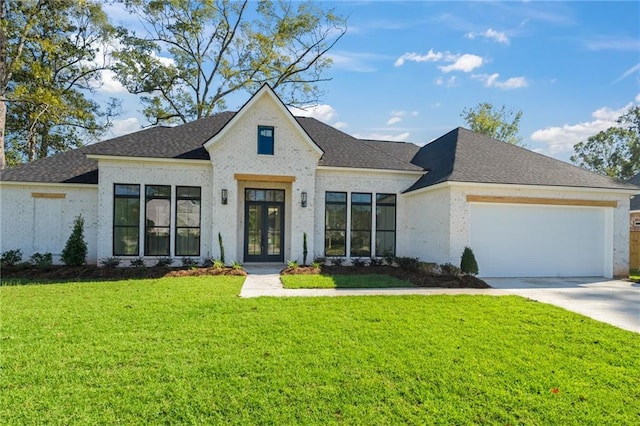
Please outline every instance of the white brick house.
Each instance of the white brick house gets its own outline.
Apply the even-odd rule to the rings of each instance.
[[[640,192],[638,187],[587,172],[574,166],[459,128],[423,147],[412,144],[357,139],[310,118],[294,117],[268,86],[264,86],[236,113],[222,113],[178,127],[156,127],[74,150],[3,171],[0,180],[0,250],[20,249],[27,256],[35,252],[52,252],[57,260],[70,233],[74,217],[83,214],[90,264],[114,255],[126,261],[143,256],[150,263],[160,256],[203,258],[220,256],[218,233],[224,242],[227,262],[283,262],[294,258],[302,262],[303,234],[307,234],[309,260],[318,257],[368,258],[389,253],[433,262],[458,264],[465,245],[474,248],[482,276],[607,276],[628,274],[628,217],[630,196]]]

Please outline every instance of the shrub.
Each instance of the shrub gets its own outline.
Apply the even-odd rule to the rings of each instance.
[[[218,234],[218,238],[220,253],[220,259],[223,264],[225,264],[225,255],[223,241],[220,231]]]
[[[426,274],[439,274],[440,270],[437,264],[435,263],[424,262],[420,262],[419,265],[419,271]]]
[[[31,257],[30,260],[35,266],[40,267],[47,267],[52,265],[52,253],[48,252],[44,253],[35,252]]]
[[[344,259],[340,257],[336,257],[331,259],[331,264],[334,266],[342,266]]]
[[[3,266],[14,266],[22,261],[22,252],[20,248],[15,250],[10,250],[3,252],[0,258],[0,264]]]
[[[197,267],[198,264],[197,260],[194,259],[189,257],[183,257],[181,260],[182,266],[185,267],[192,269],[196,267]]]
[[[320,265],[321,266],[325,264],[326,263],[326,259],[323,257],[319,257],[315,259],[313,263],[316,263]]]
[[[461,274],[461,270],[457,266],[450,263],[447,263],[440,265],[440,267],[442,275],[455,276],[457,276]]]
[[[386,264],[390,266],[392,266],[395,260],[396,259],[394,254],[389,250],[388,249],[384,251],[383,256],[384,259]]]
[[[418,258],[408,257],[396,257],[394,260],[398,267],[411,272],[418,272],[420,264]]]
[[[206,257],[205,259],[204,257],[201,263],[201,266],[205,268],[209,268],[213,267],[214,261],[215,263],[215,258],[211,257]]]
[[[161,257],[159,258],[158,258],[156,263],[155,266],[158,267],[167,267],[171,266],[174,260],[170,257]]]
[[[322,265],[322,264],[316,261],[315,261],[311,263],[312,268],[316,269],[320,269]]]
[[[296,260],[289,260],[287,263],[287,267],[291,269],[298,269],[299,265],[298,261]]]
[[[365,266],[365,261],[360,258],[356,258],[352,259],[352,265],[356,267],[360,267]]]
[[[460,269],[462,273],[466,274],[477,275],[479,271],[478,265],[473,252],[470,247],[465,247],[465,248],[461,257]]]
[[[78,266],[86,264],[87,249],[87,245],[84,239],[83,231],[84,227],[84,220],[82,215],[78,215],[75,219],[72,232],[66,243],[61,255],[61,259],[67,266]]]
[[[145,267],[144,257],[139,257],[131,261],[130,262],[130,266],[138,268]]]
[[[305,231],[303,234],[303,265],[306,265],[308,252],[307,247],[307,235]]]
[[[117,257],[109,257],[100,260],[100,264],[102,267],[109,268],[116,268],[121,263],[121,259]]]
[[[239,262],[233,261],[232,264],[232,269],[237,270],[243,270],[243,268],[241,264]]]
[[[214,260],[212,267],[215,269],[222,269],[225,267],[225,263],[220,260],[216,260],[218,259]]]
[[[382,260],[378,258],[374,257],[371,257],[369,262],[369,266],[375,267],[383,265],[382,264]]]

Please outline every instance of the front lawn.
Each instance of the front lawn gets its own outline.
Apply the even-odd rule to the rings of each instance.
[[[513,296],[433,296],[239,299],[242,277],[185,277],[109,282],[0,287],[0,423],[17,424],[53,423],[58,424],[387,424],[636,424],[640,415],[640,340],[637,335],[555,307]]]
[[[638,270],[630,270],[630,273],[629,278],[632,280],[640,282],[640,269]]]
[[[282,275],[281,279],[284,288],[289,289],[312,288],[320,289],[321,288],[382,288],[405,287],[416,287],[412,283],[387,275],[332,275],[305,274],[301,275]]]

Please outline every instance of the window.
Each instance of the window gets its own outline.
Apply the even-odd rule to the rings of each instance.
[[[274,128],[270,126],[258,126],[258,154],[265,155],[274,155]]]
[[[347,194],[344,192],[326,192],[325,199],[325,256],[346,256],[346,235],[347,213]]]
[[[351,193],[351,248],[350,252],[351,256],[363,256],[370,257],[371,253],[371,239],[372,217],[372,194],[368,193]]]
[[[382,256],[388,254],[395,255],[396,249],[395,245],[396,227],[396,194],[376,194],[376,256]]]
[[[113,256],[138,256],[139,252],[140,189],[140,185],[126,184],[114,184],[114,206],[113,229]]]
[[[200,231],[201,209],[201,187],[186,187],[178,186],[176,189],[176,219],[175,242],[175,256],[200,256]]]
[[[168,256],[170,253],[170,220],[171,190],[171,186],[147,185],[145,188],[145,211],[145,255],[152,256]]]

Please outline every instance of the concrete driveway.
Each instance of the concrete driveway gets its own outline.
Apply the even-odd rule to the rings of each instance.
[[[640,333],[640,284],[621,280],[608,280],[601,278],[482,278],[493,288],[564,308],[616,326],[628,330]]]

